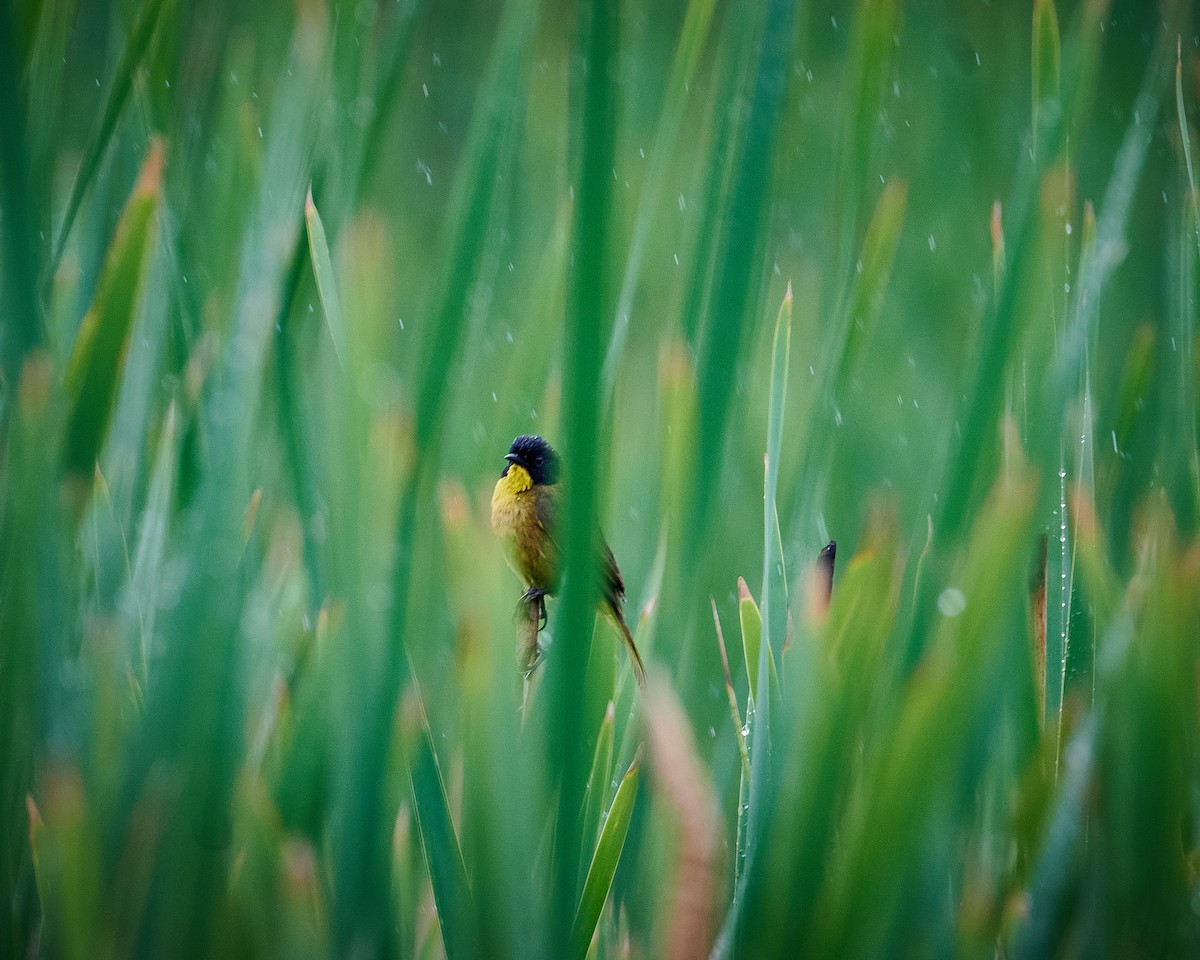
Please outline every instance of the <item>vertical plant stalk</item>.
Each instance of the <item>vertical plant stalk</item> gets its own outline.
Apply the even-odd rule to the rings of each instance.
[[[757,257],[764,219],[777,122],[787,83],[796,4],[785,0],[772,0],[766,13],[748,117],[734,170],[727,224],[718,249],[718,268],[712,296],[712,320],[700,350],[701,358],[698,373],[699,423],[695,505],[692,520],[684,538],[684,555],[696,554],[715,492],[717,472],[710,469],[709,459],[723,449],[734,378],[729,374],[742,349],[746,315],[752,305],[752,279],[758,275]]]
[[[36,242],[36,216],[32,205],[31,182],[27,150],[27,127],[26,102],[21,93],[14,5],[5,3],[0,8],[0,119],[4,132],[0,139],[0,200],[5,214],[1,217],[4,281],[0,303],[5,312],[5,320],[0,338],[6,392],[11,397],[20,379],[23,360],[27,352],[44,341],[44,334],[37,286],[41,248]]]
[[[1046,708],[1047,600],[1047,559],[1048,539],[1044,534],[1040,539],[1034,562],[1029,594],[1029,624],[1031,647],[1032,678],[1034,686],[1038,730],[1044,729]]]
[[[599,440],[599,398],[603,321],[611,315],[607,285],[611,187],[615,132],[613,74],[617,41],[617,4],[608,0],[594,0],[579,7],[579,48],[582,59],[578,111],[581,126],[573,273],[564,333],[563,392],[564,452],[571,471],[571,498],[566,505],[564,535],[564,578],[557,634],[561,638],[549,665],[551,725],[547,742],[553,774],[559,785],[551,917],[551,949],[557,954],[569,945],[577,899],[577,882],[582,854],[577,825],[585,794],[587,766],[584,750],[583,705],[579,692],[587,667],[599,584],[592,536],[597,520],[597,467]]]
[[[610,399],[615,385],[616,371],[627,336],[633,304],[653,220],[681,128],[689,92],[694,81],[697,66],[710,29],[715,4],[714,0],[690,0],[673,60],[662,111],[650,155],[650,168],[639,203],[603,370],[605,396]]]
[[[756,666],[758,696],[753,704],[755,710],[752,737],[748,832],[751,859],[761,838],[764,792],[770,746],[770,677],[775,669],[773,650],[782,640],[776,635],[785,618],[776,611],[777,604],[782,612],[786,606],[786,599],[779,593],[786,578],[775,570],[782,550],[776,518],[776,502],[786,400],[793,298],[789,281],[776,319],[772,347],[764,485],[764,522],[762,596],[762,641]]]

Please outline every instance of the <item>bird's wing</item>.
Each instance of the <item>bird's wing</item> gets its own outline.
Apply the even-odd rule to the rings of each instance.
[[[536,487],[535,505],[538,521],[549,538],[557,543],[558,497],[557,490],[551,486]]]
[[[541,487],[535,501],[538,520],[546,533],[546,550],[553,552],[552,562],[556,570],[560,555],[560,545],[558,537],[559,491],[556,486]],[[614,556],[597,526],[595,533],[597,552],[601,565],[602,583],[605,596],[615,601],[614,606],[618,606],[626,594],[622,578]]]

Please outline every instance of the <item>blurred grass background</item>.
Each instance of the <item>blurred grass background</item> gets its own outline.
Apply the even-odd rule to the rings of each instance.
[[[900,0],[630,3],[336,1],[6,0],[0,7],[0,184],[3,389],[0,393],[0,882],[4,956],[557,957],[1195,956],[1200,949],[1200,769],[1197,746],[1200,461],[1196,417],[1200,35],[1187,0],[904,4]],[[563,450],[571,476],[565,595],[551,604],[547,661],[523,691],[513,613],[520,590],[488,528],[489,494],[513,435],[540,432]],[[599,519],[621,565],[652,684],[637,692],[616,635],[594,616],[587,533]],[[816,556],[829,539],[839,543],[831,605]]]

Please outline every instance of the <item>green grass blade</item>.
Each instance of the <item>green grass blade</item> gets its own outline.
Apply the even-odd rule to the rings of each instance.
[[[615,712],[614,705],[610,700],[596,740],[596,747],[586,789],[581,821],[582,836],[585,840],[594,835],[598,836],[602,822],[603,805],[609,794],[610,773],[613,769],[614,734]]]
[[[1126,233],[1136,191],[1142,175],[1161,103],[1161,96],[1169,76],[1169,50],[1174,33],[1165,28],[1159,35],[1137,97],[1137,112],[1127,127],[1100,205],[1096,228],[1094,256],[1088,258],[1089,270],[1080,278],[1075,293],[1077,309],[1073,310],[1046,382],[1046,401],[1050,402],[1067,394],[1078,382],[1086,344],[1091,337],[1098,319],[1100,298],[1104,287],[1123,257]]]
[[[305,204],[305,220],[312,268],[334,351],[339,363],[345,365],[348,361],[344,319],[325,231],[321,218],[313,199],[310,185]]]
[[[872,955],[880,949],[888,932],[882,917],[898,923],[906,873],[899,865],[915,862],[926,826],[938,817],[938,804],[954,800],[943,792],[954,771],[966,769],[974,745],[973,726],[997,715],[986,693],[1002,694],[993,687],[993,675],[1004,655],[1003,632],[987,630],[1001,607],[1000,595],[1010,609],[1026,590],[1023,559],[1038,488],[1030,470],[1015,466],[997,484],[972,530],[968,552],[954,587],[966,601],[961,608],[944,598],[942,606],[958,615],[943,618],[919,678],[915,679],[878,755],[878,779],[868,801],[843,836],[844,845],[838,868],[818,902],[817,923],[809,949],[821,956]],[[965,638],[991,636],[988,643],[968,644]],[[885,858],[877,854],[881,843],[891,854]]]
[[[728,657],[721,624],[715,601],[710,597],[716,635],[722,663],[725,687],[730,709],[731,727],[736,740],[742,767],[742,781],[744,785],[750,776],[751,770],[747,742],[736,694],[730,672]]]
[[[840,396],[846,390],[849,371],[862,360],[883,311],[885,297],[902,231],[907,203],[907,184],[893,179],[888,182],[880,196],[866,230],[858,260],[862,268],[856,274],[850,289],[846,317],[841,326],[845,334],[835,346],[839,351],[836,367],[838,372],[834,382],[835,395]]]
[[[743,654],[749,687],[748,717],[754,705],[758,703],[758,696],[762,639],[762,619],[760,611],[744,580],[739,577],[738,586],[739,601],[738,605]]]
[[[580,7],[579,53],[587,68],[577,87],[581,123],[579,182],[573,242],[574,262],[563,341],[563,421],[570,426],[564,436],[564,456],[571,469],[572,493],[564,511],[562,559],[565,579],[556,630],[565,639],[550,662],[548,680],[553,727],[547,733],[548,759],[559,788],[552,881],[551,951],[559,952],[571,943],[582,849],[575,830],[585,791],[586,756],[581,748],[585,734],[583,702],[578,692],[586,672],[600,584],[593,543],[598,518],[600,451],[600,381],[604,324],[612,313],[606,265],[610,254],[612,173],[615,131],[613,74],[618,42],[616,6],[599,0]]]
[[[1175,95],[1177,120],[1179,128],[1181,145],[1188,185],[1188,198],[1192,216],[1194,237],[1200,254],[1200,193],[1197,188],[1197,183],[1192,156],[1192,132],[1187,119],[1183,88],[1183,74],[1181,40],[1177,50],[1177,58],[1175,74]]]
[[[611,397],[615,382],[616,370],[628,335],[637,287],[645,259],[646,248],[666,177],[673,159],[684,118],[689,92],[696,79],[697,68],[709,34],[715,5],[714,0],[689,0],[668,80],[662,109],[650,155],[650,167],[638,206],[604,364],[602,381],[605,395]]]
[[[852,282],[854,264],[853,255],[860,231],[860,221],[880,121],[885,109],[885,95],[897,34],[900,5],[894,0],[859,0],[855,7],[852,46],[847,67],[846,97],[834,183],[834,210],[837,217],[837,258],[833,277],[835,302],[840,305],[846,302],[845,291]],[[835,333],[833,345],[841,338]]]
[[[698,381],[698,442],[700,452],[723,449],[733,386],[729,371],[743,350],[745,318],[756,310],[751,286],[757,275],[756,245],[746,240],[758,236],[763,224],[777,122],[784,94],[793,34],[794,4],[781,0],[773,0],[767,7],[747,119],[738,144],[728,213],[717,254],[722,266],[714,280],[710,325],[699,351]],[[683,542],[685,555],[693,554],[706,523],[716,485],[714,474],[701,465],[695,481],[696,506]]]
[[[1033,12],[1032,43],[1032,87],[1033,145],[1035,154],[1038,150],[1039,128],[1057,123],[1057,116],[1046,118],[1046,111],[1061,112],[1061,44],[1057,14],[1053,0],[1036,0]]]
[[[614,878],[630,825],[638,788],[639,766],[636,759],[623,778],[604,821],[587,874],[572,928],[570,956],[581,959],[586,956]]]
[[[30,131],[26,102],[21,90],[21,71],[16,40],[15,7],[6,3],[0,11],[0,123],[6,133],[0,139],[0,198],[4,212],[0,222],[3,231],[4,279],[0,302],[6,314],[3,339],[0,344],[7,393],[10,397],[21,376],[22,364],[26,353],[44,341],[41,306],[38,295],[38,275],[43,254],[40,245],[34,242],[38,213],[29,154]]]
[[[758,663],[759,684],[776,671],[774,649],[783,645],[787,610],[787,590],[778,523],[777,508],[780,463],[782,458],[783,428],[790,356],[792,317],[792,288],[789,282],[777,316],[772,341],[764,485],[764,541],[762,575],[762,603],[763,643],[771,662],[765,667]]]
[[[176,404],[172,403],[165,416],[150,481],[146,504],[140,520],[140,530],[131,574],[132,602],[136,607],[137,631],[140,638],[141,678],[143,685],[148,679],[166,548],[171,519],[171,501],[176,485],[179,457],[179,443],[177,432],[179,416]]]
[[[66,207],[55,237],[46,278],[48,284],[57,269],[83,198],[94,179],[115,131],[118,120],[127,102],[133,86],[134,79],[148,54],[166,0],[146,0],[139,11],[113,78],[98,125],[95,129],[76,175]]]
[[[155,216],[161,195],[162,145],[155,140],[132,193],[107,256],[94,301],[80,328],[69,360],[64,383],[69,406],[63,459],[66,469],[88,484],[107,432],[121,377],[130,335],[139,304],[145,268],[154,235]]]
[[[478,955],[479,943],[475,925],[475,911],[472,892],[452,818],[444,784],[435,753],[427,720],[423,720],[420,743],[410,766],[411,790],[420,830],[422,844],[437,906],[437,915],[448,960],[464,960]]]

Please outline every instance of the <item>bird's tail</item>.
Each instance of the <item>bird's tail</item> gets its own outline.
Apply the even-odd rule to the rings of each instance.
[[[609,611],[621,634],[630,656],[636,680],[640,688],[645,689],[646,683],[645,667],[620,607],[614,604],[609,604]]]

